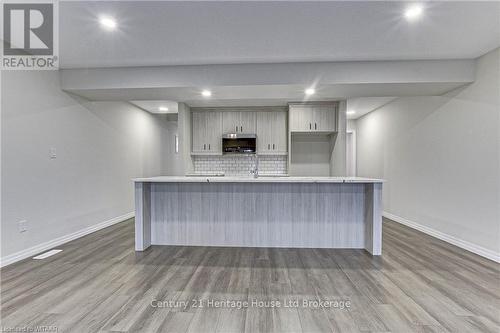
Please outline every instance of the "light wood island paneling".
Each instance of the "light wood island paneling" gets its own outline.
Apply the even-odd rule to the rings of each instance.
[[[375,255],[381,255],[381,182],[377,180],[320,177],[316,178],[288,177],[263,179],[243,178],[162,177],[136,181],[136,213],[137,243],[136,250],[143,251],[150,245],[182,245],[215,246],[326,248],[355,248],[364,249]],[[137,186],[137,184],[147,184],[150,188]]]

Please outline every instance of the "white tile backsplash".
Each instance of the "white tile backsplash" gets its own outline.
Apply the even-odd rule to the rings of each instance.
[[[245,175],[249,175],[255,164],[255,157],[248,155],[223,155],[221,156],[193,156],[194,172],[199,174],[224,172],[227,175],[235,175],[240,176]],[[259,161],[259,174],[266,175],[266,174],[275,175],[283,175],[287,174],[287,156],[274,156],[262,155],[258,157]]]

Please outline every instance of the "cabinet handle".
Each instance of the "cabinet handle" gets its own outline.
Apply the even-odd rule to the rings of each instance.
[[[275,150],[275,144],[273,142],[273,150]]]
[[[241,125],[240,128],[240,132],[243,132],[243,129]]]
[[[270,144],[268,144],[268,150],[270,150]]]
[[[238,131],[238,126],[235,127],[236,131],[237,133]]]
[[[208,144],[208,147],[210,151],[211,149],[211,144]]]
[[[204,150],[206,150],[206,144],[204,144]]]
[[[317,128],[317,123],[315,123],[315,131]]]
[[[311,126],[309,126],[311,131],[312,127],[311,122],[309,125]]]

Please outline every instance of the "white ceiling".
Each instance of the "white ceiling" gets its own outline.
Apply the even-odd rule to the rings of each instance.
[[[152,1],[60,1],[60,63],[62,68],[118,67],[217,64],[273,63],[375,60],[464,59],[475,58],[500,46],[500,2],[451,1],[437,2],[423,2],[425,10],[422,19],[410,23],[404,19],[404,10],[411,3],[398,1],[327,1],[321,2],[303,1],[283,2],[241,1],[229,2],[207,1],[198,2]],[[94,100],[129,100],[138,107],[154,113],[166,113],[158,111],[160,106],[167,106],[170,112],[177,112],[177,102],[181,101],[193,106],[244,106],[285,105],[289,101],[304,101],[304,82],[298,80],[281,85],[268,84],[232,86],[208,85],[214,94],[208,99],[201,97],[199,87],[156,87],[108,89],[75,89],[75,93]],[[347,118],[355,119],[393,100],[394,96],[439,95],[462,85],[462,82],[423,82],[415,81],[406,83],[393,83],[319,84],[310,100],[331,100],[348,98],[348,109],[356,112]],[[117,18],[118,29],[114,31],[102,30],[97,19],[103,14]],[[200,67],[195,75],[210,82],[211,74]],[[266,76],[275,75],[270,70]],[[377,72],[378,77],[385,74]]]
[[[347,99],[347,119],[356,119],[396,99],[398,97],[363,97],[359,98],[353,98]],[[209,98],[206,102],[193,100],[189,105],[193,107],[208,107],[215,106],[219,107],[256,106],[286,106],[290,100],[284,99],[280,100],[258,99],[227,99],[214,101]],[[176,102],[164,100],[138,100],[129,102],[142,109],[155,114],[178,114],[178,103]],[[159,111],[160,107],[167,107],[169,111]],[[303,99],[290,99],[293,101],[306,101]]]
[[[241,100],[241,91],[236,93],[239,98],[215,99],[203,99],[196,96],[196,99],[192,99],[188,104],[192,107],[227,107],[250,106],[285,106],[292,101],[310,101],[319,100],[324,101],[329,99],[312,97],[304,100],[302,92],[292,95],[288,98],[276,99],[269,99],[263,98],[259,95],[269,93],[270,87],[263,87],[256,90],[254,86],[249,89],[254,91],[258,96],[246,96]],[[347,119],[356,119],[396,99],[398,97],[361,97],[357,98],[351,98],[347,99]],[[178,113],[178,102],[163,100],[136,100],[129,102],[149,112],[157,114],[174,114]],[[169,111],[159,111],[160,107],[167,107]],[[96,95],[90,94],[88,97],[95,99]],[[129,91],[124,97],[125,99],[130,95]],[[233,90],[228,90],[227,93],[233,93]]]
[[[396,97],[364,97],[360,98],[352,98],[347,100],[347,119],[356,119],[386,104],[387,104],[396,99]]]
[[[155,114],[178,114],[178,103],[174,101],[166,100],[131,100],[129,102],[139,107],[140,108]],[[131,96],[128,96],[127,100],[130,99]],[[166,108],[168,110],[163,110]]]
[[[150,101],[165,100],[184,102],[193,107],[238,106],[272,106],[285,105],[289,102],[306,101],[322,101],[361,97],[400,96],[427,96],[440,95],[464,84],[462,83],[429,83],[404,83],[384,84],[380,83],[368,84],[345,84],[317,86],[315,95],[306,97],[304,93],[304,87],[300,85],[218,86],[211,88],[212,96],[208,98],[202,96],[199,89],[187,87],[177,88],[147,88],[89,89],[75,89],[71,92],[91,100],[99,101],[132,100],[136,103],[142,100]]]
[[[396,99],[398,97],[362,97],[347,99],[347,119],[356,119]],[[257,106],[286,106],[290,100],[284,99],[279,100],[259,99],[232,99],[218,100],[214,101],[209,98],[206,102],[193,100],[189,105],[193,107],[211,107],[215,106],[220,107]],[[149,112],[156,114],[178,114],[178,103],[176,102],[163,100],[138,100],[136,101],[129,101],[134,105]],[[160,111],[159,107],[167,107],[169,111]],[[303,99],[291,99],[291,101],[306,101]],[[326,99],[320,99],[324,101]]]
[[[421,20],[410,23],[404,19],[403,12],[408,3],[396,1],[381,2],[359,1],[310,2],[306,1],[286,2],[233,2],[111,1],[60,1],[60,63],[62,68],[138,66],[193,64],[210,64],[366,60],[474,58],[500,46],[500,2],[425,2],[425,12]],[[103,14],[114,16],[118,22],[118,30],[110,32],[100,28],[97,18]]]

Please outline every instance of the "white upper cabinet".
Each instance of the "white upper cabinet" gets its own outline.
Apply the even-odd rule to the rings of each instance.
[[[257,153],[264,155],[286,155],[288,150],[287,111],[282,108],[265,111],[238,111],[233,111],[195,110],[192,111],[192,155],[222,155],[222,135],[226,133],[232,133],[257,134]]]
[[[314,106],[313,112],[314,130],[326,132],[332,132],[337,131],[336,126],[336,106],[332,105],[320,106]]]
[[[226,111],[222,112],[223,132],[226,133],[243,133],[252,134],[256,133],[256,113],[251,111]]]
[[[247,111],[243,112],[239,112],[240,114],[240,132],[243,133],[255,134],[256,132],[256,116],[255,112],[252,112]]]
[[[261,112],[257,112],[257,153],[263,155],[282,155],[287,153],[287,128],[286,119],[287,115],[286,111],[275,111],[267,112],[263,111]]]
[[[270,151],[272,139],[272,130],[270,126],[272,112],[257,112],[256,118],[257,120],[257,132],[256,130],[257,138],[257,153],[262,154],[269,153]]]
[[[218,155],[222,154],[222,117],[221,112],[215,111],[196,111],[192,113],[192,153],[196,154],[211,155]]]
[[[306,132],[312,130],[313,122],[313,110],[311,106],[301,105],[290,105],[289,109],[290,125],[290,131]]]
[[[192,112],[192,153],[202,152],[206,152],[205,130],[206,126],[206,121],[205,112]]]
[[[287,111],[280,111],[278,112],[273,112],[273,149],[278,153],[285,153],[288,151],[287,146],[288,139],[287,122]]]
[[[240,117],[239,112],[232,112],[228,111],[222,113],[223,133],[239,133],[240,127]]]
[[[222,117],[221,112],[217,112],[207,112],[206,121],[207,126],[206,129],[206,140],[208,148],[209,153],[222,154]]]
[[[317,132],[333,132],[337,131],[336,119],[337,111],[336,104],[320,104],[316,105],[312,104],[301,105],[290,104],[289,108],[290,126],[290,132],[308,132],[312,133]]]

